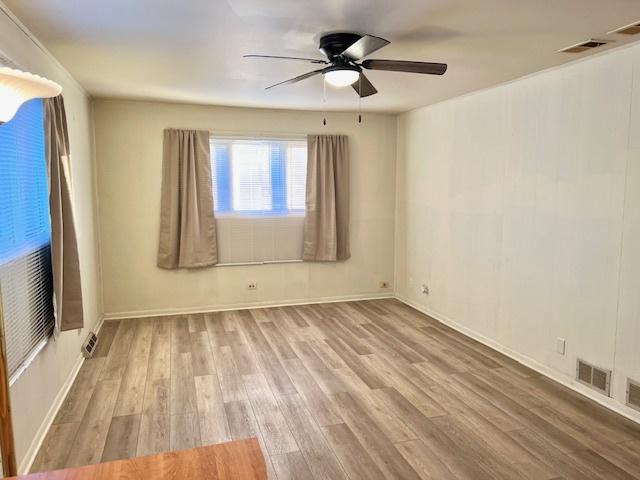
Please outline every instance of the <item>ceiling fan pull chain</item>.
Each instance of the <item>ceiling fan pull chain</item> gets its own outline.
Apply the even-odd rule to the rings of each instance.
[[[323,111],[324,109],[323,116],[323,124],[325,127],[327,123],[326,120],[326,80],[324,76],[323,77],[323,104],[324,106]]]
[[[362,122],[361,107],[361,103],[362,97],[360,93],[358,93],[358,124],[361,124]],[[362,92],[362,73],[361,75],[360,73],[358,83],[359,81],[359,92]]]

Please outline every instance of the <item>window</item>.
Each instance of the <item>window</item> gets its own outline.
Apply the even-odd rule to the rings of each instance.
[[[50,222],[49,217],[47,175],[44,153],[43,105],[41,100],[37,99],[24,104],[12,120],[0,126],[0,287],[6,334],[8,375],[14,379],[51,334],[54,328],[52,280],[50,250]]]
[[[219,264],[265,263],[302,260],[302,234],[304,219],[307,152],[306,140],[296,139],[262,139],[216,136],[211,139],[212,180],[217,229]]]

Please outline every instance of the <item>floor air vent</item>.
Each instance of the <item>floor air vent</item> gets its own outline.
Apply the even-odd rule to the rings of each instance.
[[[596,40],[590,39],[590,40],[574,45],[559,50],[559,52],[570,53],[579,53],[593,49],[609,43],[608,41],[600,40]]]
[[[610,381],[611,371],[609,370],[602,369],[580,359],[578,359],[577,364],[576,377],[578,381],[608,396],[610,392]]]
[[[627,405],[635,409],[640,411],[640,382],[638,382],[628,379],[627,386]]]
[[[82,353],[85,358],[91,358],[93,355],[98,342],[98,337],[94,332],[90,332],[88,336],[83,344],[81,348]]]

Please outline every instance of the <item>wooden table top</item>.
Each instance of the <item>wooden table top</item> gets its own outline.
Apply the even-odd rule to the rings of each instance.
[[[206,480],[267,480],[265,463],[257,439],[249,439],[184,450],[99,464],[40,473],[10,478],[18,480],[141,480],[176,480],[183,479]]]

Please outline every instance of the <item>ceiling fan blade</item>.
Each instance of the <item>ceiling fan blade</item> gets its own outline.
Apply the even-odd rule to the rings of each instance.
[[[277,86],[288,84],[293,84],[321,73],[323,72],[323,69],[319,69],[293,78],[288,80],[283,81],[269,86],[264,89],[269,89],[273,88]]]
[[[427,74],[442,75],[447,71],[447,64],[437,63],[422,62],[370,59],[362,62],[361,66],[366,69],[373,70],[380,70]]]
[[[358,93],[361,98],[367,97],[373,95],[377,93],[377,89],[375,88],[364,74],[365,73],[360,73],[360,77],[357,81],[352,84],[353,89]]]
[[[352,60],[360,60],[390,43],[388,40],[378,37],[370,35],[365,35],[358,40],[342,52],[343,56]]]
[[[277,59],[294,60],[307,61],[312,63],[321,64],[327,64],[328,62],[324,60],[319,59],[315,59],[296,57],[281,56],[267,55],[262,55],[250,54],[242,56],[245,58],[262,58]]]

